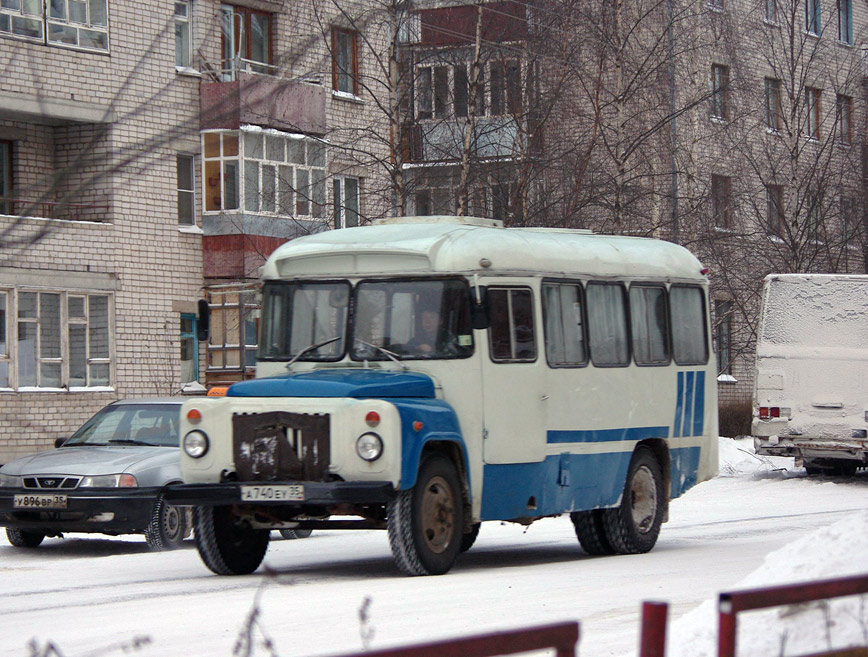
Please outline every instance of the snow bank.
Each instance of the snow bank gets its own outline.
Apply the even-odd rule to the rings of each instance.
[[[808,653],[868,644],[868,595],[740,613],[738,617],[737,657],[803,655]],[[862,511],[836,523],[818,529],[766,556],[763,565],[727,590],[732,591],[864,574],[868,572],[868,512]],[[717,598],[704,603],[669,626],[667,657],[711,657],[717,654]],[[749,476],[761,477],[766,473],[780,469],[793,470],[793,459],[759,457],[754,454],[750,439],[720,439],[720,469],[722,477]],[[847,484],[829,482],[821,485],[839,486]]]

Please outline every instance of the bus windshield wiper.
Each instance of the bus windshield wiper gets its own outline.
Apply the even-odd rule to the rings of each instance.
[[[408,366],[399,359],[397,354],[380,346],[365,341],[355,337],[355,341],[363,345],[370,347],[379,351],[386,355],[389,358],[396,363],[404,370],[408,370]]]
[[[307,353],[332,343],[343,338],[341,336],[337,336],[330,339],[317,343],[312,344],[299,351],[286,365],[286,369],[290,369],[293,364],[302,356]]]

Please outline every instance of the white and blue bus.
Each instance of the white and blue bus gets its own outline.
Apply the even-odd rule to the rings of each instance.
[[[218,574],[247,574],[261,565],[272,529],[386,528],[397,567],[408,575],[443,574],[473,543],[483,520],[522,522],[569,513],[582,548],[590,554],[641,553],[654,547],[671,499],[717,473],[716,371],[710,344],[706,270],[687,249],[659,240],[599,235],[584,230],[505,228],[497,220],[449,217],[391,219],[367,226],[325,232],[297,239],[276,249],[264,266],[257,378],[232,385],[223,399],[186,401],[182,414],[182,467],[184,482],[168,492],[173,503],[194,505],[196,543],[205,565]]]

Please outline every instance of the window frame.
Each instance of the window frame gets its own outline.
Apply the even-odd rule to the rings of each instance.
[[[0,389],[5,390],[12,389],[11,385],[14,376],[10,345],[12,338],[10,327],[11,306],[13,290],[8,288],[2,288],[0,291]]]
[[[580,280],[568,279],[546,279],[542,280],[540,292],[543,322],[543,345],[548,366],[554,369],[575,368],[587,367],[590,361],[589,348],[587,336],[587,324],[586,301],[584,286]],[[585,357],[579,361],[553,361],[550,356],[549,343],[550,345],[549,324],[551,313],[547,299],[546,288],[559,288],[558,298],[559,302],[558,313],[563,326],[563,317],[560,312],[562,305],[560,290],[565,287],[575,287],[578,291],[581,334],[581,348]],[[566,351],[566,344],[563,349]]]
[[[714,228],[729,230],[732,228],[732,177],[718,174],[712,174],[711,181],[712,220]]]
[[[14,210],[14,202],[11,200],[13,192],[13,142],[10,140],[0,140],[0,214],[4,214],[11,215]]]
[[[648,282],[634,283],[630,284],[628,291],[629,329],[631,345],[631,352],[634,364],[638,367],[662,367],[669,366],[672,361],[671,335],[670,324],[668,291],[663,283]],[[663,333],[664,347],[667,357],[663,360],[639,361],[637,357],[636,338],[634,327],[634,319],[635,313],[633,305],[633,297],[632,293],[634,289],[659,289],[663,292],[664,314],[663,319],[665,323]]]
[[[358,97],[359,91],[358,33],[354,30],[332,26],[331,35],[332,92],[349,94]],[[342,70],[340,60],[344,57],[348,58],[351,67],[350,71]],[[349,38],[349,52],[342,52],[345,45],[341,37]],[[348,80],[350,84],[351,90],[341,88]]]
[[[837,14],[837,39],[840,44],[853,45],[853,23],[852,0],[836,0]]]
[[[623,368],[628,367],[633,363],[629,300],[626,284],[619,281],[609,281],[589,280],[585,287],[586,313],[587,321],[588,349],[590,360],[595,368]],[[594,319],[593,309],[595,305],[591,300],[590,288],[599,286],[608,288],[617,287],[621,292],[620,296],[623,322],[622,326],[624,343],[626,351],[623,361],[605,362],[599,362],[595,355],[594,344],[596,340],[593,327]]]
[[[765,184],[766,198],[766,230],[768,235],[782,239],[785,235],[784,188],[782,185],[774,184]]]
[[[93,52],[108,53],[110,49],[109,32],[109,13],[108,0],[96,0],[96,2],[102,2],[104,14],[104,24],[94,22],[91,13],[93,0],[83,3],[87,18],[83,21],[72,20],[69,2],[76,0],[61,0],[64,4],[64,17],[51,16],[52,7],[50,2],[45,3],[44,18],[45,28],[45,43],[49,45]],[[52,38],[51,29],[52,25],[59,26],[67,26],[71,29],[76,30],[76,43],[69,43]],[[93,33],[105,34],[105,48],[81,45],[81,30]]]
[[[779,133],[782,123],[782,107],[781,80],[777,78],[772,78],[764,77],[765,102],[766,126],[769,132]]]
[[[839,144],[846,146],[852,145],[853,141],[853,127],[852,123],[853,105],[853,97],[842,94],[836,94],[836,115],[835,119],[836,135]]]
[[[224,2],[220,4],[221,66],[220,76],[222,81],[234,81],[239,70],[236,66],[236,59],[244,60],[253,73],[270,73],[272,69],[274,42],[273,32],[274,28],[274,14],[270,12],[260,11],[247,7]],[[253,34],[252,25],[254,15],[267,19],[266,48],[266,61],[258,60],[253,58],[253,42],[248,35]],[[226,24],[227,18],[231,23],[231,34],[227,34]]]
[[[335,229],[359,226],[361,217],[361,179],[354,176],[349,176],[337,175],[333,177],[333,224]],[[355,204],[355,209],[348,203],[349,197],[348,198],[347,182],[353,181],[355,188],[355,192],[353,200]],[[355,222],[350,222],[347,221],[352,212],[355,216]]]
[[[199,382],[201,376],[199,358],[198,321],[198,315],[191,313],[180,313],[180,329],[179,334],[180,346],[179,358],[180,374],[179,378],[182,386],[188,383]],[[185,340],[190,341],[191,358],[193,373],[193,378],[188,381],[184,380],[184,364],[183,353]],[[184,321],[190,321],[190,330],[185,332],[184,328]]]
[[[810,35],[820,37],[822,32],[821,0],[805,0],[804,6],[805,12],[805,32]]]
[[[192,66],[193,48],[192,49],[193,25],[193,0],[174,0],[175,51],[175,63],[176,69],[187,69]],[[186,39],[183,45],[179,43],[179,38],[183,35],[181,33],[186,33]],[[179,6],[185,7],[185,13],[182,15],[178,13]]]
[[[729,300],[715,300],[715,336],[717,371],[717,375],[732,375],[732,321],[731,323],[733,301]],[[725,365],[721,365],[724,361],[725,357]]]
[[[822,91],[814,87],[804,87],[804,104],[805,118],[803,125],[802,133],[805,138],[815,140],[820,140],[820,120],[821,98]]]
[[[716,120],[725,121],[729,120],[729,100],[728,95],[729,73],[729,66],[721,64],[713,63],[711,66],[711,79],[710,100],[711,104],[710,113],[711,118]]]
[[[181,226],[194,226],[197,224],[195,170],[195,155],[179,153],[176,156],[177,209],[178,224]],[[191,214],[188,221],[182,215],[182,198],[190,198],[190,206]],[[183,160],[189,164],[189,180],[185,181],[181,181],[181,161]],[[188,188],[182,187],[182,182],[190,183]]]
[[[209,324],[211,329],[207,341],[206,373],[224,372],[239,373],[252,372],[255,368],[258,352],[258,342],[262,304],[262,294],[253,286],[237,285],[224,288],[213,288],[207,291],[210,316]],[[227,319],[231,320],[237,317],[238,329],[238,343],[227,342]],[[235,351],[238,355],[238,365],[227,366],[226,354]],[[221,353],[222,365],[212,365],[215,353]],[[251,343],[248,327],[250,321],[254,321],[253,340]],[[212,341],[220,334],[224,340],[219,344]],[[236,299],[227,302],[227,298],[234,295]]]
[[[765,21],[776,26],[778,23],[777,0],[764,0],[763,7],[763,17]]]
[[[496,357],[493,350],[493,341],[491,335],[492,328],[494,321],[490,322],[487,333],[489,357],[491,362],[499,364],[508,363],[532,363],[537,361],[539,353],[538,338],[538,331],[535,325],[536,319],[536,308],[533,287],[518,284],[514,285],[505,284],[503,285],[492,285],[488,287],[487,294],[490,302],[492,292],[504,291],[508,293],[507,298],[508,309],[507,326],[509,330],[510,346],[510,358]],[[517,351],[516,326],[514,319],[512,293],[525,293],[529,296],[531,321],[535,323],[531,327],[533,353],[532,357],[516,357]]]
[[[709,340],[707,300],[705,291],[700,285],[684,284],[678,283],[670,285],[669,292],[669,302],[672,360],[678,366],[698,366],[707,365],[709,360]],[[679,343],[675,338],[675,327],[678,323],[673,312],[674,306],[672,302],[673,296],[673,290],[678,290],[681,289],[691,289],[696,290],[700,295],[702,324],[702,342],[704,354],[704,359],[696,361],[678,361],[678,349]]]

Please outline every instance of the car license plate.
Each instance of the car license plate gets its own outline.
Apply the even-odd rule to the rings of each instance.
[[[67,496],[60,494],[18,494],[13,497],[13,508],[54,509],[63,509],[67,508]]]
[[[304,501],[304,485],[241,485],[241,497],[243,501]]]

